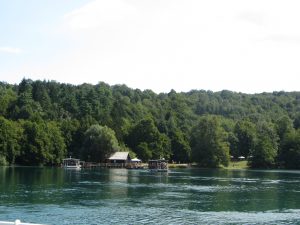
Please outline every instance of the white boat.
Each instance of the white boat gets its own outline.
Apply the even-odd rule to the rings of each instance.
[[[81,168],[80,161],[81,160],[77,159],[69,157],[70,158],[63,159],[62,167],[66,168],[75,169],[79,169]]]
[[[148,168],[150,172],[168,172],[168,161],[164,159],[161,159],[157,160],[149,160],[148,163]]]
[[[0,221],[0,225],[42,225],[44,224],[40,224],[28,223],[24,223],[19,220],[15,220],[14,222]]]

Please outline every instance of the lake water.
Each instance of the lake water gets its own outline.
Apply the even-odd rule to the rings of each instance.
[[[58,225],[67,224],[85,225],[94,224],[300,224],[300,171],[277,171],[227,170],[185,169],[172,170],[167,174],[152,174],[144,170],[108,169],[67,170],[60,168],[0,167],[0,220],[6,220],[13,221],[18,218],[25,222],[31,222]]]

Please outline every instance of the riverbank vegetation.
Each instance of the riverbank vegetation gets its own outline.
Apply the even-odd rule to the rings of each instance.
[[[279,92],[255,94],[246,94],[227,91],[215,92],[200,90],[195,90],[185,93],[177,93],[173,90],[168,93],[157,94],[149,90],[132,89],[124,85],[118,85],[110,86],[102,82],[96,85],[85,84],[77,85],[64,84],[53,81],[34,81],[24,78],[19,85],[13,85],[0,82],[0,164],[41,165],[58,165],[65,156],[78,157],[87,161],[99,162],[104,161],[107,156],[115,151],[130,151],[131,156],[136,156],[145,161],[149,159],[163,157],[175,162],[186,163],[194,162],[203,167],[209,167],[228,166],[231,158],[245,157],[253,168],[277,168],[300,169],[300,92]]]
[[[223,168],[227,169],[248,169],[249,167],[248,161],[244,160],[241,161],[235,160],[231,161],[230,161],[229,165],[226,167]]]

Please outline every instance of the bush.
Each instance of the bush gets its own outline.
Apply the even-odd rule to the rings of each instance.
[[[8,164],[8,163],[5,157],[4,156],[0,156],[0,166],[7,166]]]

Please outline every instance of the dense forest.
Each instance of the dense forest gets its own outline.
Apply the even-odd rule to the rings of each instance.
[[[246,94],[227,91],[216,92],[200,90],[192,90],[186,93],[178,93],[173,90],[168,93],[157,94],[150,90],[131,89],[125,85],[111,85],[101,82],[96,85],[85,84],[79,85],[64,84],[53,81],[33,81],[29,79],[23,79],[19,85],[8,84],[4,82],[0,83],[0,165],[14,164],[23,165],[59,165],[64,157],[69,156],[78,157],[83,160],[94,162],[104,161],[110,154],[116,151],[129,151],[132,157],[136,156],[145,161],[149,159],[163,157],[176,162],[192,162],[204,167],[211,167],[226,166],[231,159],[236,159],[240,156],[247,158],[250,166],[254,168],[277,168],[300,169],[300,92],[279,92],[255,94]]]

